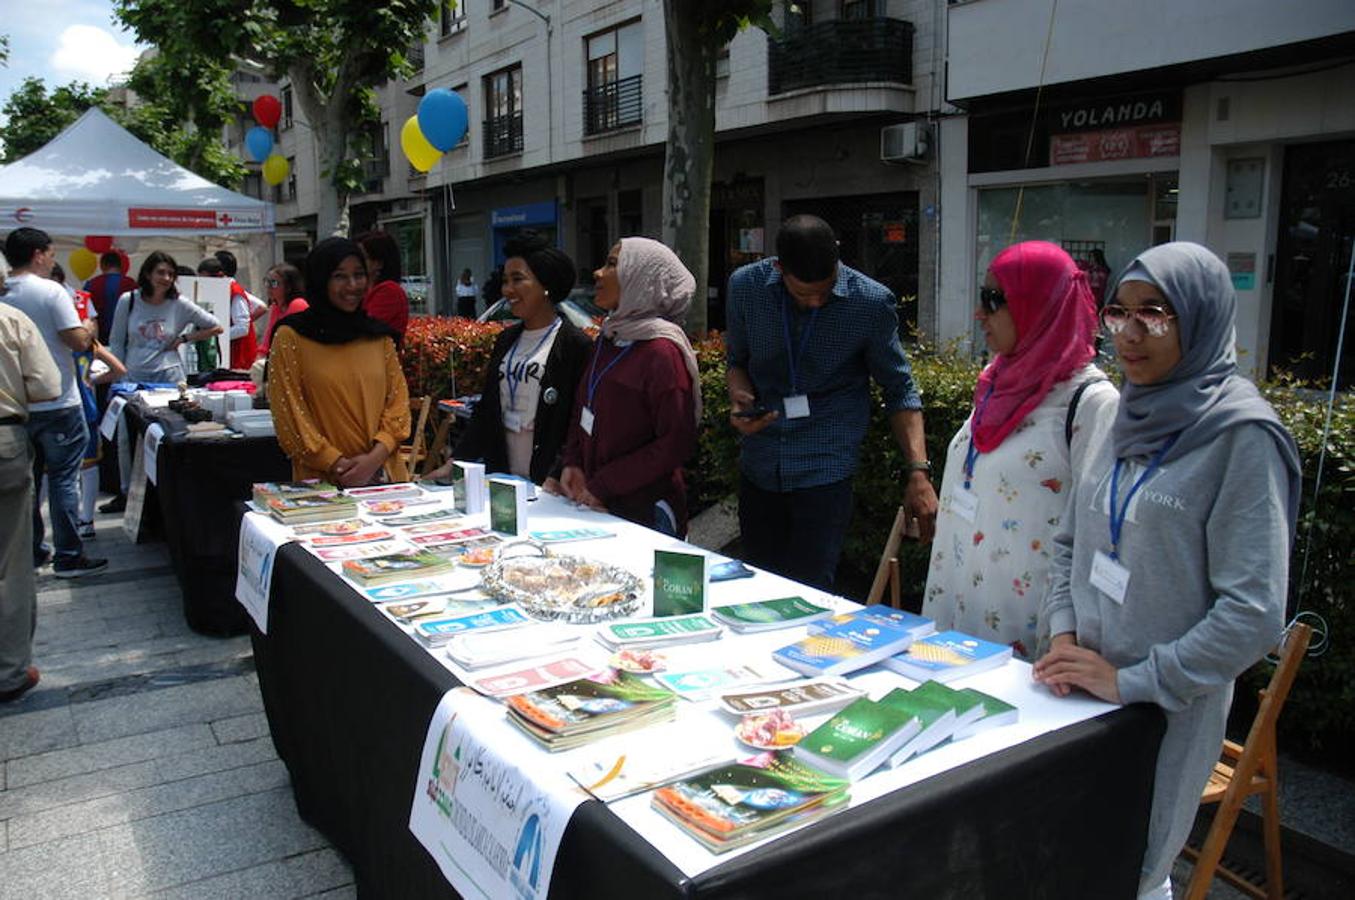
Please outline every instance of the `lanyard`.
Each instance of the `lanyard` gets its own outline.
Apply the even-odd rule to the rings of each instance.
[[[516,387],[525,379],[522,377],[515,377],[514,362],[516,351],[521,342],[520,338],[508,352],[505,363],[505,377],[508,387],[510,399],[510,408],[516,409]],[[525,357],[524,364],[534,358],[544,345],[554,335],[560,324],[561,320],[557,318],[531,352]]]
[[[1131,500],[1137,491],[1159,467],[1164,456],[1174,443],[1179,435],[1172,435],[1153,456],[1148,465],[1131,487],[1125,498],[1123,506],[1117,509],[1117,501],[1119,480],[1123,459],[1117,458],[1111,480],[1111,491],[1109,499],[1111,548],[1110,559],[1118,561],[1118,544]]]
[[[613,367],[633,349],[634,344],[629,344],[615,357],[606,365],[601,373],[596,372],[598,359],[604,339],[600,338],[597,341],[588,379],[587,406],[591,411],[593,404],[595,392],[600,383],[607,373]]]
[[[986,392],[976,407],[964,465],[964,490],[970,490],[973,475],[974,467],[980,452],[974,443],[973,432],[980,425],[985,410],[995,387],[995,382],[990,382]]]
[[[788,356],[788,364],[792,396],[799,394],[797,369],[796,362],[797,356],[802,359],[820,309],[818,306],[814,308],[801,334],[798,353],[793,349],[791,336],[789,302],[783,308],[783,326],[785,342]]]

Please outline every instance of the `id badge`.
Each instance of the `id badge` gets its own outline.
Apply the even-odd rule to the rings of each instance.
[[[810,413],[809,400],[808,395],[795,395],[784,397],[784,410],[786,419],[795,419],[809,417]]]
[[[587,406],[581,407],[580,421],[580,425],[586,435],[592,436],[594,423],[594,412]]]
[[[1092,585],[1119,605],[1124,603],[1130,576],[1129,570],[1104,551],[1099,550],[1095,553],[1089,578]]]
[[[954,512],[971,524],[975,522],[978,508],[978,496],[972,491],[961,486],[953,489],[951,496],[951,507]]]
[[[516,433],[522,431],[523,423],[523,418],[520,412],[508,410],[503,412],[502,418],[504,428],[509,431]]]

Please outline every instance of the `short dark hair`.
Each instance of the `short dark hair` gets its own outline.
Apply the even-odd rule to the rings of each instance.
[[[120,272],[122,268],[122,257],[117,251],[106,251],[99,257],[99,264],[101,268],[117,267]]]
[[[274,265],[268,271],[276,274],[280,277],[284,291],[286,302],[304,295],[304,280],[299,269],[290,263],[283,262]]]
[[[65,284],[65,272],[59,263],[54,263],[49,276],[50,279],[60,284]]]
[[[153,293],[150,277],[155,268],[162,264],[167,264],[179,274],[184,274],[173,257],[164,251],[157,250],[148,255],[141,265],[137,280],[139,291],[143,297]],[[174,298],[178,296],[177,288],[172,284],[165,295],[169,298]],[[190,269],[187,274],[193,274]]]
[[[35,254],[44,251],[52,245],[51,237],[45,232],[36,228],[20,227],[10,232],[5,241],[4,252],[6,260],[11,268],[25,267],[31,264]]]
[[[211,277],[220,277],[226,275],[223,265],[216,257],[209,257],[202,260],[198,265],[196,274]]]
[[[358,236],[355,241],[366,255],[380,263],[380,277],[382,281],[390,280],[398,282],[402,276],[401,258],[398,244],[390,234],[381,230],[374,230]]]
[[[576,281],[576,267],[571,258],[534,229],[526,229],[518,232],[504,244],[505,259],[522,258],[535,277],[547,291],[552,303],[559,303],[568,297]]]
[[[836,237],[830,225],[819,217],[807,214],[799,214],[786,219],[781,225],[776,238],[776,248],[778,260],[783,271],[804,282],[821,282],[833,276],[839,261],[839,250]]]
[[[219,261],[226,276],[234,278],[238,270],[238,264],[236,256],[231,252],[227,250],[219,250],[214,254],[215,258]]]

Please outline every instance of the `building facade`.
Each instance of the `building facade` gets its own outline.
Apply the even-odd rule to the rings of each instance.
[[[1143,248],[1172,239],[1197,241],[1213,249],[1229,266],[1239,301],[1238,339],[1242,369],[1259,376],[1284,368],[1309,378],[1331,376],[1355,232],[1355,5],[1346,0],[1310,0],[1301,7],[1247,0],[1144,0],[1138,3],[1058,3],[1054,0],[971,0],[947,5],[947,101],[963,109],[941,120],[939,131],[942,257],[937,325],[942,338],[970,339],[976,286],[993,255],[1013,240],[1040,238],[1060,242],[1093,270],[1103,265],[1110,279]],[[1345,342],[1342,386],[1350,384],[1355,341]]]

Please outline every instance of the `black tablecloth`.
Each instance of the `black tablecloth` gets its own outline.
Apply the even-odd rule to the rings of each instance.
[[[581,804],[566,831],[551,887],[551,898],[618,898],[955,897],[1134,898],[1145,840],[1154,766],[1164,720],[1155,706],[1126,708],[1059,731],[841,813],[689,879],[598,801]],[[425,729],[443,693],[458,683],[450,673],[302,548],[288,544],[276,556],[267,635],[251,630],[260,685],[276,749],[290,770],[299,811],[348,857],[363,897],[455,897],[436,864],[407,828]]]
[[[194,631],[211,635],[244,634],[248,626],[247,616],[234,598],[240,517],[235,504],[251,498],[253,482],[290,480],[292,467],[274,437],[215,439],[188,439],[185,419],[168,409],[153,409],[131,401],[126,408],[127,422],[134,435],[142,432],[149,421],[159,422],[166,433],[156,457],[157,484],[147,492],[147,506],[158,509],[160,525],[181,590],[186,621]]]

